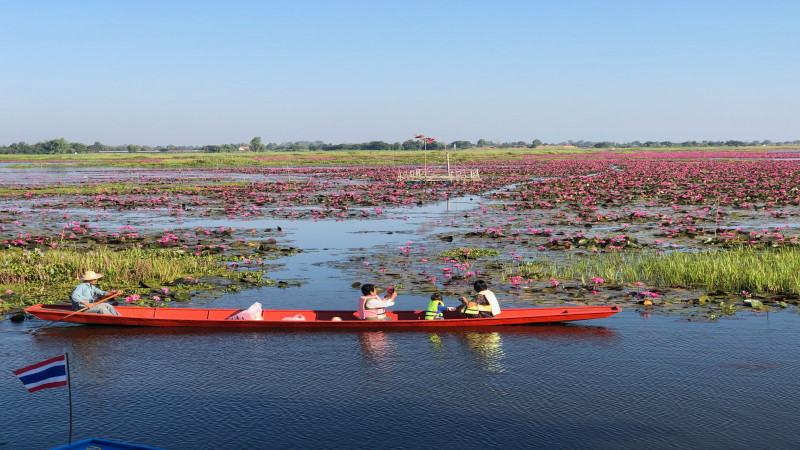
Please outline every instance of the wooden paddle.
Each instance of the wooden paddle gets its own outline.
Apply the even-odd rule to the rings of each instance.
[[[38,328],[31,331],[32,335],[36,333],[43,329],[72,316],[76,314],[84,311],[104,302],[108,301],[122,293],[122,291],[116,291],[116,292],[98,301],[93,303],[88,306],[69,314]]]

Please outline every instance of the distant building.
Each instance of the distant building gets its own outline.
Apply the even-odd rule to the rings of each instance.
[[[251,148],[248,146],[241,146],[237,149],[240,151],[247,151]]]

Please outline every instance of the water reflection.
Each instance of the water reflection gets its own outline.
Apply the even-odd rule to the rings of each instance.
[[[472,353],[474,360],[481,369],[487,372],[496,373],[500,373],[504,371],[503,362],[505,355],[502,348],[503,342],[500,333],[496,331],[484,332],[470,331],[458,334],[461,344]]]
[[[370,368],[382,372],[390,372],[394,367],[394,354],[396,351],[396,346],[392,341],[388,333],[383,331],[370,331],[368,332],[362,332],[358,334],[358,338],[361,350],[364,356],[364,360]]]
[[[436,333],[428,333],[428,340],[432,353],[436,357],[440,357],[436,359],[440,359],[444,352],[444,345],[440,336]]]
[[[252,332],[252,330],[240,330],[228,328],[221,329],[193,327],[135,327],[92,325],[78,325],[71,324],[51,327],[41,331],[36,336],[42,338],[59,338],[68,339],[71,343],[101,338],[114,341],[131,339],[137,337],[196,335],[201,336],[224,333],[235,333]]]

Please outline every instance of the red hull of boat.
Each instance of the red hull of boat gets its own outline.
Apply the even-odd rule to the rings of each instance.
[[[243,310],[235,309],[167,308],[121,306],[114,307],[120,312],[120,316],[83,313],[79,313],[66,317],[73,312],[69,305],[47,305],[37,304],[24,310],[39,319],[84,324],[165,327],[203,327],[259,329],[363,329],[488,327],[493,326],[564,322],[604,318],[620,312],[623,308],[615,306],[515,308],[504,309],[500,315],[492,318],[464,319],[455,312],[447,312],[444,320],[424,320],[424,311],[389,311],[386,315],[394,320],[380,321],[358,320],[354,311],[316,310],[264,310],[262,314],[263,320],[227,320],[231,316]],[[300,314],[306,320],[290,320]],[[333,320],[336,316],[342,320]]]

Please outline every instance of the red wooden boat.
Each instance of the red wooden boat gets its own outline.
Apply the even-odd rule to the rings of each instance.
[[[261,320],[231,320],[230,317],[244,310],[238,309],[223,309],[116,306],[119,316],[88,313],[74,313],[69,305],[47,305],[37,304],[24,310],[40,319],[85,324],[166,327],[200,327],[266,329],[409,329],[475,327],[483,327],[576,321],[608,317],[621,311],[621,306],[544,307],[530,308],[504,308],[499,316],[491,318],[464,319],[456,312],[446,312],[443,320],[424,320],[425,311],[387,311],[386,315],[393,320],[379,321],[359,320],[354,311],[318,310],[262,310]]]

